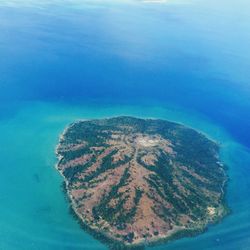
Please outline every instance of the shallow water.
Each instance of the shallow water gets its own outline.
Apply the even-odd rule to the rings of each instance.
[[[249,180],[246,176],[250,160],[250,155],[240,145],[235,143],[223,130],[192,114],[187,115],[180,110],[170,110],[157,107],[152,107],[142,111],[145,106],[105,106],[101,108],[94,106],[71,106],[60,104],[36,103],[27,103],[23,109],[14,118],[3,121],[0,125],[1,146],[0,154],[5,163],[1,166],[0,189],[1,198],[0,217],[1,231],[0,235],[1,249],[106,249],[103,245],[84,232],[69,213],[68,205],[61,188],[62,179],[54,168],[56,162],[54,151],[59,135],[68,124],[78,119],[86,119],[119,115],[119,114],[146,117],[164,118],[170,120],[175,120],[193,127],[207,134],[212,139],[222,142],[222,157],[224,162],[230,166],[229,173],[231,179],[228,191],[228,201],[233,213],[220,224],[212,227],[204,234],[194,238],[180,240],[176,242],[159,246],[155,249],[180,249],[184,247],[188,249],[247,249],[247,243],[250,223],[248,209],[250,202],[248,195]]]
[[[48,1],[22,0],[8,1],[2,0],[0,5],[0,156],[2,160],[0,164],[0,250],[105,249],[107,248],[84,232],[68,212],[68,203],[61,189],[62,178],[54,168],[56,161],[54,151],[59,135],[68,124],[78,119],[100,118],[121,115],[161,118],[179,122],[203,132],[212,139],[221,143],[221,157],[228,166],[229,182],[227,197],[232,213],[219,224],[210,227],[206,233],[193,238],[187,238],[155,247],[155,249],[173,250],[188,249],[235,250],[250,249],[250,178],[249,174],[250,162],[249,148],[250,144],[250,84],[250,53],[248,49],[250,41],[250,5],[246,0],[232,1],[219,1],[178,0],[165,4],[148,4],[141,1]]]

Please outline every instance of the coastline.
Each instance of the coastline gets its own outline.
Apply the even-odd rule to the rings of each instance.
[[[77,212],[71,202],[70,197],[66,188],[66,184],[64,181],[62,184],[62,189],[66,199],[69,203],[69,212],[84,231],[88,233],[108,247],[111,250],[142,250],[146,247],[151,247],[159,245],[163,243],[167,243],[175,241],[179,239],[186,238],[193,238],[199,235],[204,233],[209,230],[210,226],[214,226],[222,222],[225,217],[232,212],[225,206],[225,212],[222,217],[217,220],[207,224],[204,228],[188,229],[184,229],[176,231],[167,236],[161,237],[149,242],[143,242],[131,245],[125,244],[121,241],[117,241],[117,240],[109,236],[99,229],[96,230],[87,225],[81,217]]]
[[[231,210],[228,206],[226,202],[226,188],[229,181],[229,177],[224,168],[228,167],[222,163],[220,158],[219,158],[222,168],[225,173],[226,178],[224,181],[222,189],[223,193],[223,198],[221,202],[221,209],[223,212],[212,220],[208,219],[206,222],[202,223],[200,227],[194,228],[186,228],[174,229],[170,231],[167,235],[157,237],[156,239],[150,241],[146,241],[142,240],[140,242],[131,244],[125,243],[121,240],[120,241],[107,234],[101,229],[97,227],[89,226],[85,221],[82,215],[78,213],[75,206],[72,201],[72,197],[69,193],[67,187],[69,183],[63,174],[61,170],[59,170],[58,165],[62,157],[57,150],[67,130],[76,124],[83,121],[87,121],[88,119],[78,119],[77,121],[73,122],[67,126],[65,128],[59,137],[59,142],[56,146],[55,151],[56,156],[58,160],[55,166],[56,170],[60,173],[63,178],[62,187],[64,193],[66,198],[69,203],[69,211],[76,220],[83,230],[89,233],[95,238],[110,248],[115,250],[120,249],[138,249],[138,250],[142,249],[146,246],[153,246],[174,241],[186,237],[194,237],[207,231],[209,227],[220,223],[225,217],[231,213]],[[172,121],[168,121],[167,119],[151,118],[144,118],[136,117],[136,118],[148,120],[162,120],[166,121],[180,125],[197,132],[206,138],[214,143],[218,147],[218,151],[220,151],[220,143],[213,139],[212,139],[204,133],[191,127],[181,123]],[[103,119],[116,118],[120,116],[110,116]],[[89,119],[91,120],[99,120],[97,119]]]
[[[64,194],[66,199],[69,203],[69,212],[77,222],[83,230],[91,235],[96,239],[106,245],[109,249],[114,250],[143,250],[146,246],[150,247],[159,245],[162,243],[167,243],[172,242],[185,237],[195,237],[209,230],[209,227],[221,223],[224,218],[228,215],[230,211],[228,211],[226,206],[225,212],[222,217],[217,220],[210,223],[203,227],[194,229],[186,229],[176,230],[167,236],[159,237],[154,240],[149,242],[147,241],[143,241],[139,243],[133,244],[125,244],[121,241],[119,241],[111,237],[106,234],[101,229],[95,228],[95,229],[87,225],[79,214],[76,210],[70,199],[70,196],[66,187],[66,182],[62,182],[62,190]]]

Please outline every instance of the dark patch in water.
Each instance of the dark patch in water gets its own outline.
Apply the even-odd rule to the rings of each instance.
[[[39,174],[34,174],[33,176],[34,180],[38,183],[40,183],[40,178]]]

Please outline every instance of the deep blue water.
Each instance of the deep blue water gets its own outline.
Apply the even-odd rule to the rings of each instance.
[[[250,83],[250,54],[249,50],[250,32],[250,4],[246,1],[188,1],[171,0],[179,4],[127,4],[123,1],[106,2],[88,1],[47,1],[41,3],[34,1],[6,1],[1,1],[0,18],[1,41],[0,46],[1,57],[0,62],[1,88],[0,97],[6,104],[26,100],[77,102],[93,100],[98,102],[129,103],[133,102],[137,103],[154,101],[164,105],[171,103],[200,112],[227,129],[239,141],[250,147],[250,135],[248,131],[250,122]]]
[[[66,203],[60,189],[61,178],[52,167],[55,163],[54,150],[59,134],[67,124],[75,119],[128,114],[143,116],[160,117],[178,121],[198,129],[221,142],[223,146],[222,155],[229,167],[230,182],[228,193],[228,199],[233,212],[224,222],[212,228],[206,233],[193,239],[184,239],[158,248],[165,249],[250,249],[250,157],[249,152],[250,142],[250,3],[246,0],[221,0],[170,0],[166,3],[147,3],[140,1],[94,1],[66,0],[62,1],[10,0],[1,0],[0,5],[0,154],[2,160],[0,166],[1,175],[0,180],[0,249],[104,249],[105,247],[83,232],[68,214]]]

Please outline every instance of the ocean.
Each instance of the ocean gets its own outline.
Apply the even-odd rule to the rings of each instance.
[[[54,151],[60,134],[68,124],[78,119],[88,119],[127,115],[165,119],[178,122],[198,130],[220,143],[222,160],[228,167],[229,182],[227,192],[227,200],[232,212],[220,224],[209,226],[207,232],[192,238],[187,238],[149,248],[158,250],[209,250],[250,250],[250,151],[250,52],[248,48],[250,43],[250,4],[245,0],[231,1],[199,0],[173,0],[158,2],[151,2],[131,0],[112,1],[108,0],[101,1],[59,0],[48,1],[24,0],[1,0],[0,5],[0,155],[2,160],[0,166],[0,250],[72,250],[107,249],[107,247],[83,231],[69,212],[69,204],[62,191],[62,178],[55,169],[56,159]]]

